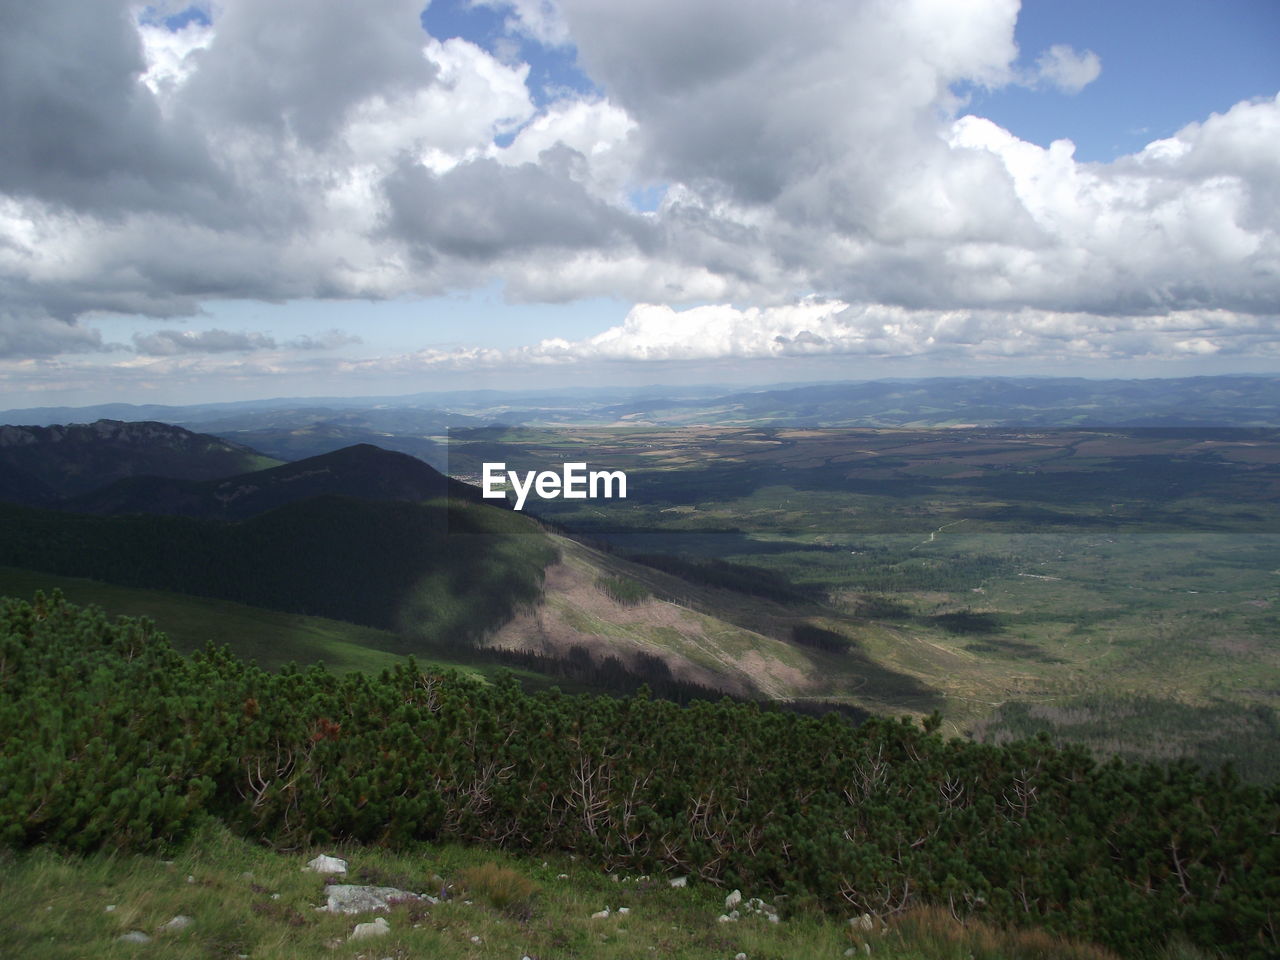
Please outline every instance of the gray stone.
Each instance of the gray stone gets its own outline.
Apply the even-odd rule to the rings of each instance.
[[[743,898],[740,890],[735,889],[725,898],[724,905],[726,911],[731,911],[741,903]]]
[[[159,929],[164,932],[178,932],[183,930],[192,924],[193,920],[190,916],[178,915],[161,925]]]
[[[325,855],[320,855],[307,863],[303,870],[324,874],[345,874],[348,869],[348,861]]]
[[[151,937],[147,934],[141,931],[131,931],[117,938],[118,941],[136,943],[147,943],[151,941]]]
[[[357,940],[383,936],[390,933],[390,925],[384,917],[379,917],[371,922],[357,924],[348,940]]]
[[[411,902],[418,902],[428,899],[418,894],[391,887],[382,887],[361,885],[332,884],[325,887],[327,899],[326,905],[321,909],[333,913],[352,914],[385,910],[398,903]]]

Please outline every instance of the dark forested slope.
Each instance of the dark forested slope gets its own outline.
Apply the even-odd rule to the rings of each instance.
[[[76,512],[110,515],[138,513],[229,519],[242,519],[315,496],[334,495],[365,499],[417,502],[445,497],[470,502],[482,502],[478,489],[450,478],[412,456],[361,443],[337,451],[257,471],[201,482],[155,477],[139,477],[122,480],[62,504],[65,508]]]
[[[400,631],[412,638],[446,642],[468,641],[503,623],[519,605],[533,602],[540,594],[543,568],[554,559],[555,549],[531,520],[492,507],[455,501],[436,501],[424,504],[324,496],[292,503],[237,523],[168,516],[99,517],[0,504],[0,565],[237,601],[283,611],[318,615]]]

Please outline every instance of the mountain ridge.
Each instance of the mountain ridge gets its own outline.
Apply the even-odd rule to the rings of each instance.
[[[362,499],[419,502],[445,497],[466,502],[481,502],[478,489],[450,478],[415,457],[367,444],[357,444],[332,452],[265,469],[204,481],[188,481],[175,478],[149,477],[126,478],[62,503],[64,510],[99,515],[143,514],[236,520],[253,516],[315,496],[344,496]]]
[[[0,483],[0,490],[25,496],[34,505],[48,505],[52,499],[80,496],[111,482],[137,476],[159,475],[187,481],[205,481],[276,465],[280,462],[241,444],[156,421],[127,422],[102,418],[92,423],[59,424],[50,426],[0,425],[0,473],[9,479]]]

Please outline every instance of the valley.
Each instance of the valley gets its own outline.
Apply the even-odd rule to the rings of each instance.
[[[527,687],[626,692],[645,682],[673,697],[729,695],[817,711],[941,718],[943,732],[995,743],[1038,733],[1130,758],[1190,758],[1211,767],[1228,758],[1251,780],[1280,775],[1280,580],[1280,432],[1264,426],[1268,381],[1257,377],[1152,384],[1075,381],[920,381],[664,398],[650,393],[429,395],[396,403],[355,400],[171,409],[172,418],[221,431],[222,441],[169,426],[168,449],[250,451],[237,438],[251,437],[276,455],[315,448],[317,455],[233,476],[160,469],[163,479],[112,466],[108,485],[1,509],[0,589],[23,596],[43,582],[121,613],[156,613],[184,648],[187,621],[222,624],[203,633],[269,665],[324,659],[340,669],[369,669],[404,654],[488,676],[513,669]],[[629,475],[626,499],[528,500],[523,516],[477,496],[485,462],[550,472],[580,461]],[[1102,410],[1121,422],[1139,405],[1182,412],[1182,420],[1162,425],[1097,425]],[[322,445],[360,436],[406,453],[361,444],[325,452]],[[22,470],[58,475],[27,448]],[[1001,403],[1006,423],[990,423]]]

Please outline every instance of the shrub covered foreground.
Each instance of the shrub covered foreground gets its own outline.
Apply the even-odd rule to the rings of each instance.
[[[339,839],[395,844],[412,840],[446,840],[578,853],[604,865],[643,873],[676,872],[852,911],[888,914],[929,902],[1000,923],[1035,925],[1100,941],[1128,954],[1153,950],[1175,932],[1242,957],[1274,956],[1280,946],[1280,790],[1241,785],[1228,772],[1209,778],[1188,765],[1096,765],[1085,752],[1034,741],[994,747],[944,739],[906,723],[872,720],[854,729],[833,717],[817,720],[726,702],[679,706],[664,701],[522,694],[513,683],[490,687],[418,670],[411,662],[380,677],[331,675],[319,668],[268,674],[217,649],[185,660],[145,621],[108,622],[101,612],[38,596],[33,604],[7,599],[0,610],[0,839],[16,847],[45,843],[68,849],[143,848],[181,838],[209,814],[247,836],[292,845]]]

